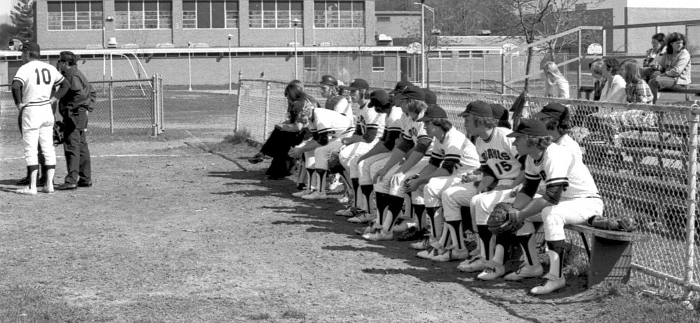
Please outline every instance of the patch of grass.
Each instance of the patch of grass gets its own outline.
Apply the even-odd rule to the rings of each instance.
[[[284,319],[304,319],[306,318],[306,314],[302,312],[295,310],[288,310],[284,312],[281,317]]]

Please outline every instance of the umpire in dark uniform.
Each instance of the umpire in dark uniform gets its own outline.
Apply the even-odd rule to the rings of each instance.
[[[60,55],[58,64],[61,71],[70,84],[68,92],[59,102],[59,112],[63,119],[64,150],[67,167],[67,174],[64,183],[55,188],[59,190],[73,190],[79,187],[92,187],[90,152],[86,138],[90,98],[90,88],[88,80],[76,65],[78,58],[75,54],[69,51],[62,51]]]

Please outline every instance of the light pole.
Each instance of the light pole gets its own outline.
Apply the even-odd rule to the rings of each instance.
[[[298,24],[300,21],[298,18],[294,18],[292,22],[293,22],[294,26],[294,52],[295,58],[294,79],[298,81],[298,63],[297,42],[297,28]]]
[[[231,56],[231,43],[232,35],[230,34],[228,34],[228,58],[229,78],[229,85],[228,94],[231,95],[232,87],[231,82],[232,84],[232,75]]]
[[[426,84],[426,69],[425,48],[425,10],[426,8],[433,13],[433,30],[434,28],[435,13],[434,8],[425,5],[425,0],[421,0],[420,4],[416,2],[413,3],[421,5],[421,75],[421,87],[425,88]]]
[[[188,65],[189,83],[189,91],[192,91],[191,65],[191,49],[192,43],[190,42],[188,42]]]

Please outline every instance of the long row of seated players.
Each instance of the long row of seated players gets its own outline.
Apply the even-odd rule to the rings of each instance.
[[[321,108],[299,89],[301,84],[291,82],[286,93],[297,93],[288,100],[306,102],[297,105],[295,121],[312,132],[312,136],[289,150],[288,157],[304,159],[306,180],[304,190],[292,195],[306,199],[326,199],[326,178],[329,158],[337,151],[344,176],[354,199],[347,209],[339,210],[336,215],[349,217],[348,222],[368,224],[355,231],[365,239],[373,241],[399,240],[414,241],[409,247],[417,250],[417,256],[434,261],[459,261],[458,270],[475,273],[480,280],[520,280],[542,276],[546,282],[530,291],[536,295],[548,294],[565,286],[562,264],[566,252],[564,225],[584,223],[591,216],[602,215],[604,206],[589,170],[583,163],[580,147],[567,133],[569,128],[569,108],[557,103],[550,103],[531,119],[522,119],[513,131],[509,125],[508,112],[503,106],[479,101],[471,102],[459,116],[463,118],[466,134],[455,128],[433,93],[407,82],[399,82],[391,93],[381,90],[371,91],[367,80],[355,79],[349,85],[350,97],[358,106],[355,126],[346,115],[337,111]],[[523,225],[516,233],[492,233],[487,224],[488,216],[499,202],[512,202]],[[519,244],[523,250],[522,266],[506,275],[504,261],[511,244]],[[543,223],[550,271],[545,273],[538,257],[534,234]],[[463,230],[470,230],[478,235],[478,247],[471,251],[466,247]]]

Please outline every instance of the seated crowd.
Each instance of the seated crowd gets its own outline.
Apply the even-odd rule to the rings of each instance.
[[[299,81],[289,83],[284,93],[288,101],[288,120],[277,126],[259,153],[249,161],[258,163],[267,155],[273,158],[267,174],[274,179],[290,175],[294,160],[299,160],[299,192],[293,196],[311,200],[328,198],[326,179],[330,173],[339,173],[352,197],[349,205],[334,214],[347,217],[349,222],[367,225],[356,230],[364,239],[372,241],[413,241],[409,248],[415,249],[418,257],[440,262],[459,261],[458,270],[475,273],[480,280],[517,280],[542,276],[546,282],[531,289],[532,294],[543,295],[565,287],[562,265],[566,250],[564,228],[565,224],[581,224],[594,215],[602,215],[603,203],[588,168],[583,164],[579,145],[568,134],[570,113],[566,106],[551,102],[531,119],[523,119],[511,130],[508,111],[501,105],[477,101],[469,103],[461,114],[467,133],[462,133],[451,122],[446,111],[438,105],[436,94],[405,81],[397,83],[393,91],[373,90],[365,79],[355,79],[344,89],[349,92],[349,99],[328,96],[325,108],[305,92]],[[488,225],[489,215],[499,202],[512,202],[517,211],[515,220],[522,226],[517,232],[502,232]],[[534,234],[539,227],[543,227],[550,263],[546,273],[537,256]],[[520,245],[523,251],[523,264],[514,272],[506,273],[504,263],[511,245]],[[340,93],[337,79],[325,75],[321,81],[322,93]],[[465,241],[465,231],[471,231],[478,237],[476,248],[469,250]],[[553,87],[559,88],[557,80],[552,78]],[[359,106],[353,112],[349,103]]]

